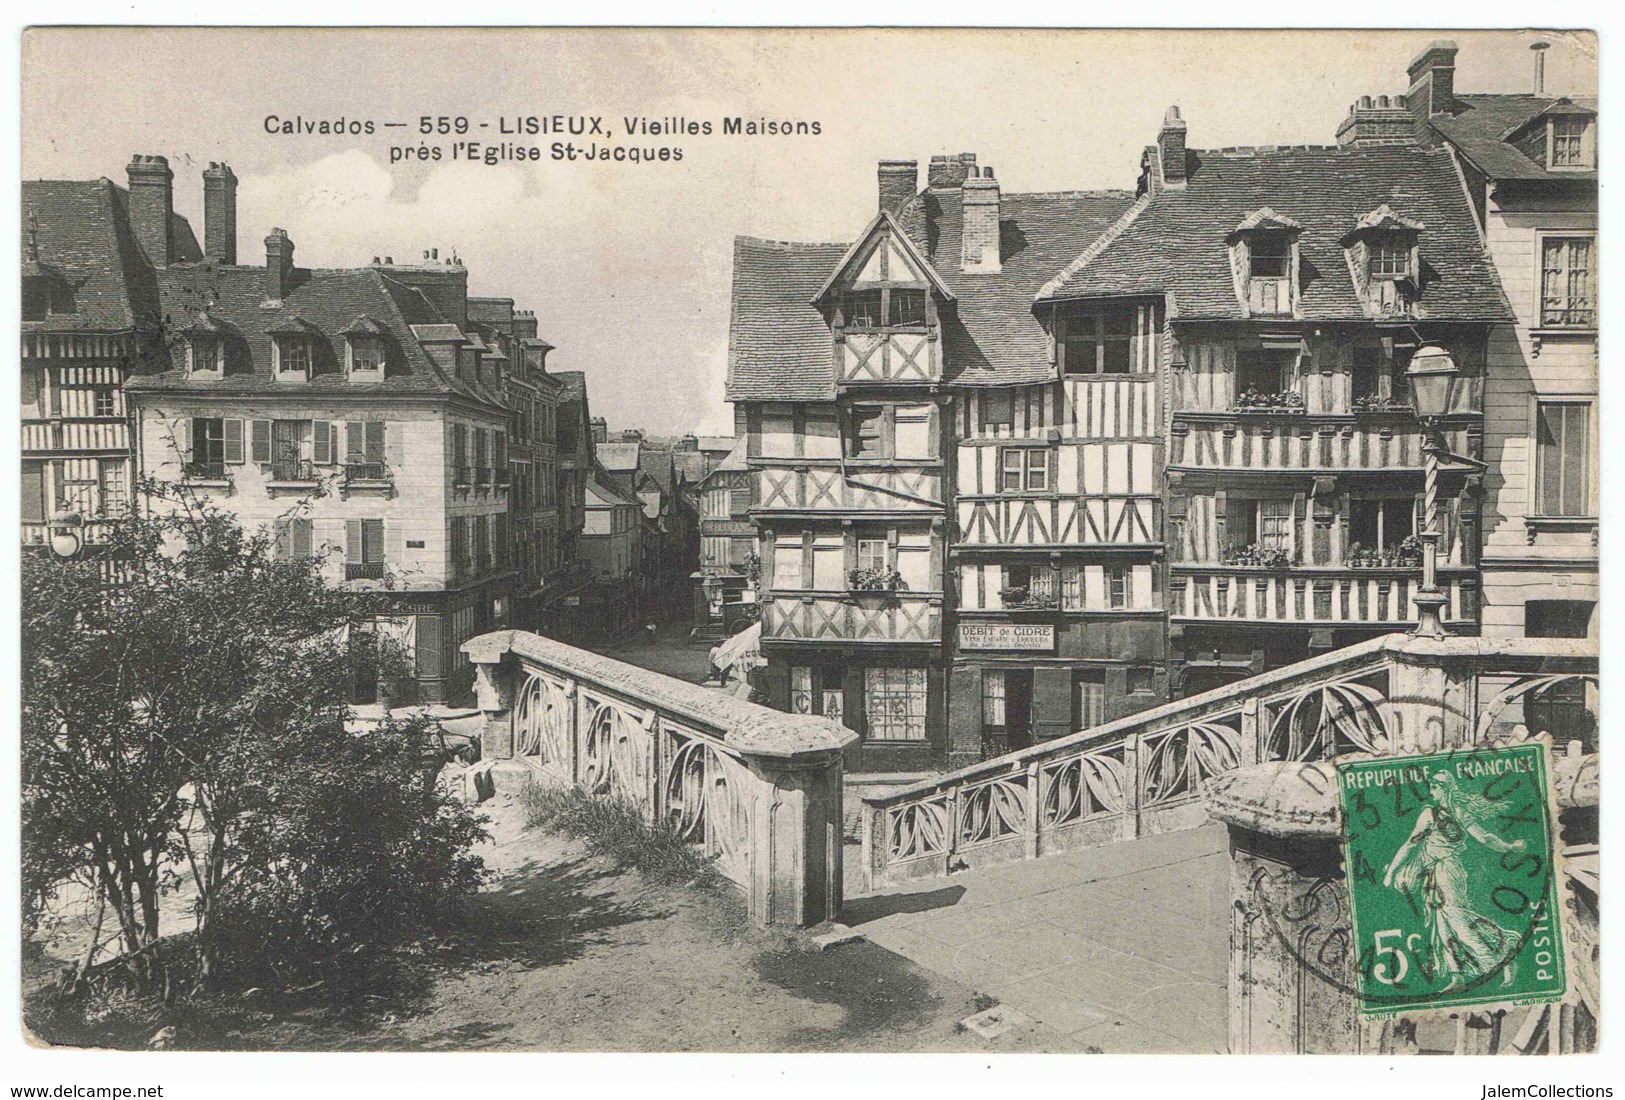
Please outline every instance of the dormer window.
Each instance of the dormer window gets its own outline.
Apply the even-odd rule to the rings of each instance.
[[[1595,167],[1589,140],[1590,119],[1583,115],[1559,115],[1550,119],[1548,133],[1548,166],[1554,170],[1587,170]]]
[[[1414,277],[1411,268],[1411,242],[1399,234],[1386,233],[1375,236],[1370,244],[1369,272],[1372,279],[1409,279]]]
[[[349,369],[352,374],[383,374],[385,363],[385,348],[382,339],[374,336],[362,335],[351,335],[349,339]]]
[[[47,274],[25,275],[22,281],[22,321],[43,321],[54,315],[72,315],[75,311],[74,297],[71,290],[60,278]]]
[[[222,373],[222,358],[223,350],[222,341],[214,334],[194,334],[188,338],[188,372],[193,375],[218,375]]]
[[[312,342],[308,338],[297,336],[280,336],[274,341],[275,370],[279,380],[308,381],[311,373],[313,356]]]
[[[1255,233],[1251,242],[1250,257],[1250,276],[1255,279],[1282,279],[1290,273],[1290,239],[1287,233],[1278,231]]]

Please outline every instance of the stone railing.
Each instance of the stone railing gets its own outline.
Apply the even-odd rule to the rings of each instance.
[[[1270,761],[1315,762],[1350,753],[1428,752],[1474,743],[1522,725],[1532,729],[1550,720],[1551,707],[1524,708],[1524,702],[1563,684],[1596,684],[1597,660],[1588,641],[1461,639],[1430,640],[1394,633],[933,778],[865,801],[862,866],[868,890],[983,865],[1199,826],[1209,818],[1202,785],[1226,773]]]
[[[640,808],[649,823],[664,823],[716,860],[717,869],[742,890],[752,919],[761,924],[813,925],[837,917],[842,901],[841,827],[842,750],[857,738],[853,732],[827,719],[785,714],[522,631],[497,631],[468,640],[462,647],[476,668],[478,705],[485,718],[481,748],[484,759],[508,764],[488,771],[494,781],[577,787],[595,796],[618,799]]]

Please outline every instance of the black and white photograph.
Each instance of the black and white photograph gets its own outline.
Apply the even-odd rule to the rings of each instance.
[[[1074,1083],[1109,1066],[1196,1065],[1179,1055],[1356,1055],[1356,1066],[1429,1067],[1431,1095],[1603,1098],[1600,926],[1601,371],[1599,31],[1473,26],[1390,29],[36,26],[20,30],[20,451],[17,1033],[42,1096],[205,1096],[153,1088],[191,1056],[287,1053],[961,1055],[966,1074],[1052,1063]],[[1406,1060],[1410,1056],[1554,1055],[1539,1066]],[[124,1051],[115,1081],[61,1058]]]

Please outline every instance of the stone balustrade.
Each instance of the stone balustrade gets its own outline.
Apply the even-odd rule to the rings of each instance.
[[[484,716],[482,756],[522,766],[492,769],[496,781],[577,787],[595,796],[618,799],[640,808],[650,823],[664,823],[716,860],[717,869],[742,890],[751,918],[759,924],[810,925],[837,917],[842,901],[841,824],[842,750],[857,738],[853,732],[827,719],[782,713],[523,631],[504,630],[475,637],[462,646],[476,668],[478,705]]]

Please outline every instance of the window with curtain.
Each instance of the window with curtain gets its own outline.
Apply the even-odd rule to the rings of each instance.
[[[1588,236],[1547,236],[1542,239],[1542,268],[1540,314],[1542,326],[1592,328],[1596,326],[1597,308],[1595,269],[1595,238]]]
[[[1105,719],[1105,672],[1098,670],[1082,670],[1074,673],[1074,688],[1076,703],[1075,721],[1078,729],[1088,729],[1103,723]]]
[[[1593,166],[1586,150],[1586,134],[1590,120],[1582,116],[1560,116],[1550,120],[1550,168],[1589,168]]]
[[[1006,684],[1004,671],[988,669],[982,673],[983,725],[987,728],[1003,729],[1006,724]]]
[[[777,589],[802,589],[802,540],[781,538],[775,542],[773,587]]]
[[[870,668],[865,671],[865,713],[868,737],[873,740],[919,741],[926,738],[926,671],[922,668],[892,668]]]
[[[1589,516],[1593,514],[1591,480],[1591,404],[1587,402],[1541,402],[1537,407],[1536,442],[1537,446],[1535,515],[1543,516]]]

